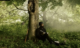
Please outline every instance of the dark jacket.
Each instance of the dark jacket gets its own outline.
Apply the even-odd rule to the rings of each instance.
[[[43,27],[39,27],[41,28],[37,28],[35,33],[36,37],[37,38],[41,39],[44,35],[43,36],[43,32],[47,33],[45,28]]]

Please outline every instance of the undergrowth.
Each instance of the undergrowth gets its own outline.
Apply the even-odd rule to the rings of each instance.
[[[66,43],[66,45],[63,45],[57,46],[53,44],[49,44],[49,42],[47,40],[43,43],[40,39],[38,42],[34,42],[30,40],[28,41],[26,41],[26,44],[24,40],[26,35],[27,30],[27,26],[26,25],[16,24],[15,25],[13,24],[11,25],[4,25],[0,26],[0,48],[80,48],[80,32],[58,32],[54,30],[47,29],[49,35],[53,40],[62,42],[65,41]]]

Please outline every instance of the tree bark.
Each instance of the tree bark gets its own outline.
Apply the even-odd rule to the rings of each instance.
[[[38,0],[28,0],[28,7],[29,19],[29,26],[28,39],[30,40],[34,40],[35,38],[35,31],[38,26],[38,18],[39,20],[38,11]]]

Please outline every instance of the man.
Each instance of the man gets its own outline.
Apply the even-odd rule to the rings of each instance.
[[[44,29],[44,24],[41,22],[39,22],[39,25],[40,27],[36,29],[35,35],[37,39],[44,41],[43,42],[47,39],[48,40],[50,44],[61,45],[59,44],[63,45],[65,45],[58,42],[60,41],[55,41],[51,39],[48,35],[48,32],[47,34],[45,27]],[[27,35],[25,38],[25,43],[27,39]],[[28,34],[28,31],[27,32]]]
[[[44,29],[44,25],[43,22],[39,22],[39,25],[40,27],[36,29],[36,33],[35,34],[37,39],[44,41],[43,42],[47,39],[48,40],[50,44],[54,44],[59,45],[59,41],[55,41],[51,39],[48,35],[48,32],[47,34],[45,27]]]

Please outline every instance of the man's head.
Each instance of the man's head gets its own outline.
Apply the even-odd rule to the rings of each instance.
[[[44,26],[43,22],[39,22],[39,26]]]

